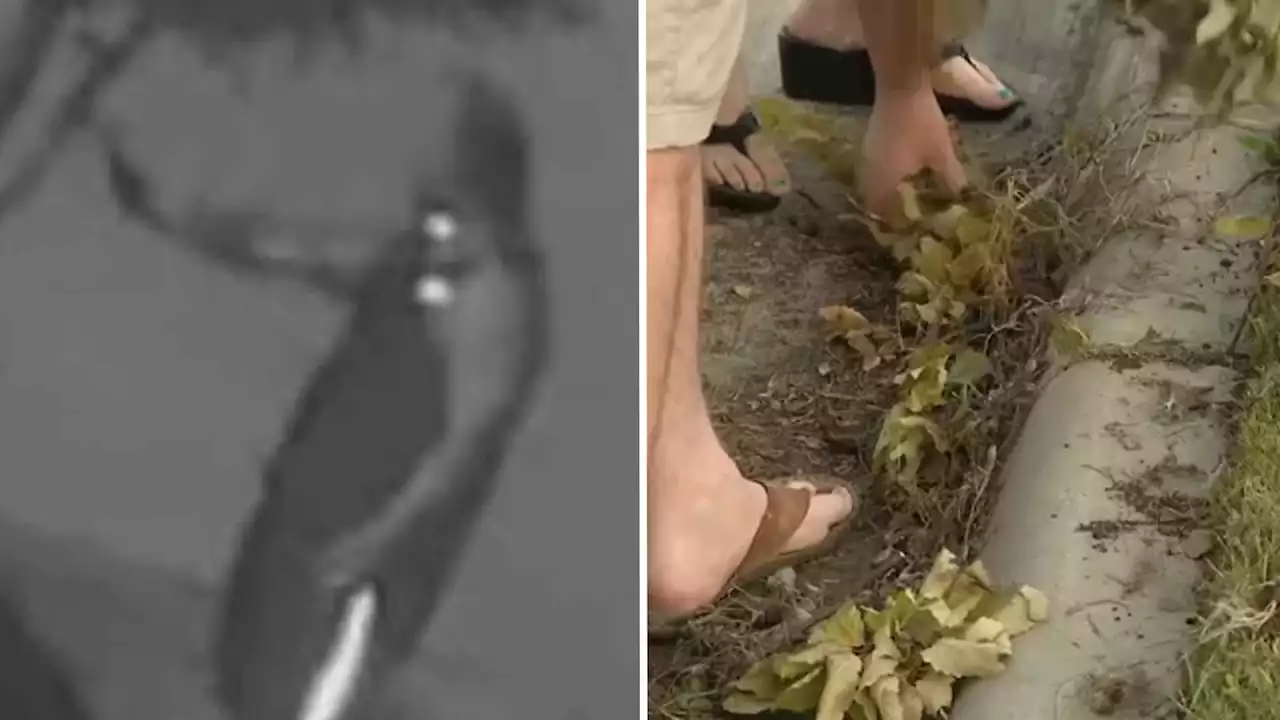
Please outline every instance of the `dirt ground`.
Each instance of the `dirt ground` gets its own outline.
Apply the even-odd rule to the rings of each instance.
[[[817,615],[853,598],[874,596],[887,584],[896,582],[906,556],[928,551],[930,529],[913,526],[910,516],[895,515],[871,480],[870,456],[883,415],[895,401],[894,367],[887,365],[865,374],[859,358],[850,348],[828,341],[817,310],[828,305],[843,304],[858,308],[871,320],[893,323],[897,263],[863,230],[837,221],[836,212],[815,205],[809,193],[788,197],[779,209],[765,216],[745,217],[714,213],[710,219],[707,281],[702,321],[705,382],[716,425],[727,448],[749,477],[772,478],[810,470],[853,479],[860,499],[859,523],[835,553],[798,568],[794,583],[737,590],[714,614],[694,622],[672,638],[651,644],[649,666],[655,712],[661,717],[696,717],[700,711],[711,710],[718,687],[751,651],[741,654],[721,646],[725,630],[745,631],[738,641],[773,646],[799,634]]]
[[[897,400],[899,363],[888,362],[864,372],[860,356],[843,343],[829,341],[818,311],[826,305],[853,306],[873,323],[894,326],[899,298],[895,286],[902,268],[859,224],[840,217],[848,211],[848,189],[818,168],[818,163],[780,143],[797,188],[774,213],[747,217],[711,210],[706,291],[702,319],[704,380],[720,436],[746,475],[768,479],[808,471],[834,474],[854,481],[861,502],[856,527],[830,555],[746,588],[738,588],[712,612],[650,636],[648,665],[650,718],[694,719],[718,716],[723,691],[752,660],[801,640],[810,624],[849,601],[875,605],[895,589],[918,582],[937,552],[945,546],[962,554],[976,550],[979,541],[953,521],[926,522],[891,489],[874,479],[871,457],[884,415]],[[1017,420],[1018,408],[1031,402],[1034,377],[1006,375],[993,401],[1006,407],[997,432],[1001,441]],[[973,528],[985,525],[985,516],[964,518]],[[967,548],[955,546],[959,537],[974,541]],[[1028,358],[1010,357],[1008,362],[1020,367]]]

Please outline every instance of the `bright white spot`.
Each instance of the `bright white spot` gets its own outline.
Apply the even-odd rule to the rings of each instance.
[[[377,617],[377,598],[373,586],[365,585],[346,601],[335,635],[335,639],[323,664],[315,675],[303,700],[303,706],[297,720],[336,720],[347,710],[356,689],[373,634]]]
[[[434,275],[427,275],[419,280],[416,289],[416,295],[419,302],[434,306],[442,306],[447,305],[453,300],[453,288],[450,282],[444,278]]]
[[[423,221],[422,230],[431,238],[437,241],[444,242],[452,240],[458,232],[458,222],[452,214],[445,212],[434,212],[427,215]]]

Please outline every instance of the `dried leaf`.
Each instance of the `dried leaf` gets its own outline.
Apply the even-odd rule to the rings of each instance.
[[[940,427],[927,418],[909,414],[904,405],[898,405],[891,409],[882,426],[873,457],[877,469],[888,470],[902,482],[911,482],[926,450],[930,446],[939,451],[945,451],[947,447],[946,438]],[[870,628],[872,613],[867,613],[866,619]]]
[[[916,349],[908,359],[908,368],[905,374],[906,408],[914,413],[922,413],[944,403],[944,391],[948,378],[947,361],[949,357],[949,347],[944,343],[932,343]]]
[[[813,710],[817,705],[823,689],[824,665],[813,670],[796,681],[778,694],[775,703],[777,709],[792,712],[805,712]]]
[[[1227,32],[1237,15],[1234,7],[1226,0],[1208,0],[1209,11],[1201,20],[1196,29],[1195,41],[1197,45],[1203,45],[1220,37]]]
[[[833,332],[844,336],[850,333],[869,333],[873,326],[867,318],[855,309],[841,305],[834,305],[821,308],[819,314],[823,321],[829,325]]]
[[[966,248],[984,245],[991,239],[993,229],[991,223],[970,213],[960,218],[956,227],[956,237],[961,247]]]
[[[994,642],[978,642],[956,638],[943,638],[922,653],[921,658],[937,671],[956,678],[969,677],[993,677],[1005,669],[1000,650]]]
[[[897,189],[897,193],[899,197],[901,211],[904,218],[912,223],[920,221],[923,216],[919,200],[919,195],[915,187],[909,182],[904,182],[899,185]]]
[[[852,332],[844,336],[847,342],[862,358],[862,368],[865,373],[879,366],[883,359],[879,349],[867,335]]]
[[[1025,633],[1047,617],[1047,598],[1035,588],[1025,587],[1009,595],[1001,607],[991,614],[991,618],[997,622],[1013,636]]]
[[[850,603],[811,630],[808,639],[809,644],[835,643],[848,648],[856,649],[861,648],[866,641],[866,629],[863,619],[862,611],[856,604]]]
[[[889,630],[895,633],[902,629],[911,618],[920,614],[921,606],[914,593],[908,589],[902,589],[892,595],[883,613],[884,621],[888,623]],[[877,628],[882,627],[885,623],[881,623]]]
[[[949,628],[954,626],[957,622],[955,613],[945,600],[939,599],[928,602],[924,605],[924,609],[934,618],[941,628]],[[961,617],[959,621],[964,620]]]
[[[962,636],[963,639],[975,642],[995,642],[1006,630],[1002,623],[990,617],[979,617],[969,624]]]
[[[880,717],[884,720],[904,720],[904,716],[900,693],[901,687],[901,681],[895,674],[881,678],[870,687],[869,693],[880,713]]]
[[[965,568],[963,577],[971,578],[976,584],[990,592],[993,590],[994,585],[989,573],[986,569],[984,563],[980,560],[976,560]]]
[[[953,254],[946,246],[929,235],[920,237],[917,254],[914,259],[915,270],[924,277],[936,285],[940,285],[948,282],[950,277],[948,269],[954,258]]]
[[[891,247],[891,253],[897,262],[905,262],[911,259],[917,253],[919,245],[918,238],[911,236],[903,236],[898,238],[897,242]]]
[[[762,699],[745,693],[731,693],[722,704],[723,709],[729,713],[739,715],[754,715],[778,709],[774,701]]]
[[[815,130],[807,128],[798,128],[788,134],[788,139],[794,143],[802,143],[807,142],[822,145],[829,141],[829,137]]]
[[[782,681],[790,681],[806,676],[814,670],[825,665],[828,656],[845,651],[845,647],[836,643],[820,643],[815,645],[809,646],[791,654],[778,656],[774,663],[774,672]]]
[[[743,676],[734,683],[732,688],[761,698],[772,699],[787,686],[775,673],[773,658],[767,658],[752,665]]]
[[[945,603],[939,600],[935,600],[919,606],[913,614],[902,623],[902,631],[916,643],[921,646],[929,646],[936,642],[946,629],[943,624],[936,608],[941,605],[945,613],[950,613],[945,608]]]
[[[880,720],[880,714],[875,702],[868,692],[861,692],[854,698],[854,705],[849,712],[853,720]]]
[[[964,248],[948,266],[948,274],[949,282],[954,286],[960,288],[970,288],[989,273],[993,264],[989,247],[983,244],[974,244]]]
[[[922,275],[914,272],[906,272],[901,275],[897,284],[897,290],[906,298],[915,300],[926,301],[938,293],[938,285]]]
[[[872,651],[864,664],[859,684],[862,689],[869,688],[876,683],[887,677],[893,676],[901,659],[901,652],[893,640],[891,624],[886,624],[876,632]]]
[[[935,558],[932,568],[923,581],[920,590],[920,598],[925,599],[940,599],[952,585],[961,571],[956,561],[956,556],[949,550],[944,548]]]
[[[1020,593],[1028,600],[1028,616],[1033,622],[1038,623],[1047,622],[1049,615],[1049,601],[1046,595],[1038,589],[1025,585],[1020,588]]]
[[[982,353],[966,347],[958,353],[949,370],[948,383],[971,386],[975,385],[991,373],[992,369],[989,359]]]
[[[899,244],[903,237],[897,233],[886,227],[879,222],[873,219],[865,225],[878,245],[885,248],[892,248]]]
[[[915,687],[909,684],[900,684],[900,694],[903,720],[922,720],[924,713],[924,705],[923,700],[916,690]]]
[[[908,359],[907,371],[911,377],[919,377],[927,371],[945,370],[947,361],[950,357],[950,347],[947,343],[939,342],[933,342],[920,346],[913,351]]]
[[[926,222],[927,229],[937,237],[945,241],[957,240],[957,227],[962,218],[970,214],[970,210],[964,204],[953,204],[946,209],[929,217]]]
[[[941,621],[948,627],[956,627],[965,622],[982,603],[990,597],[991,591],[988,583],[982,581],[982,576],[974,574],[974,566],[972,565],[958,576],[944,598],[947,606],[950,610],[950,615]]]
[[[951,676],[934,671],[929,671],[915,683],[915,688],[921,699],[926,713],[933,715],[937,714],[949,707],[952,703],[954,698],[953,692],[954,680]]]
[[[849,652],[827,657],[827,667],[826,682],[818,702],[815,720],[841,720],[854,701],[860,690],[859,684],[863,664],[859,657]]]
[[[1218,234],[1237,239],[1258,239],[1266,237],[1272,233],[1273,223],[1270,218],[1262,217],[1230,217],[1217,219],[1214,224],[1215,230]]]
[[[1054,317],[1050,337],[1050,343],[1055,353],[1068,360],[1073,360],[1081,356],[1090,347],[1090,340],[1075,318],[1069,315],[1058,315]]]

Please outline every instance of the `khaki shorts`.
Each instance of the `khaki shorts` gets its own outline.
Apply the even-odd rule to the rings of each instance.
[[[745,0],[647,0],[647,146],[649,150],[695,146],[707,137],[724,93],[745,32],[746,16]]]

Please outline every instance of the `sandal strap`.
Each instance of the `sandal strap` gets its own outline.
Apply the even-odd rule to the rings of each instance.
[[[963,43],[957,40],[953,40],[942,44],[939,50],[939,58],[940,62],[944,62],[953,58],[959,57],[964,59],[968,62],[972,63],[972,59]]]
[[[744,155],[747,155],[745,140],[760,131],[762,127],[753,112],[749,108],[731,125],[721,125],[713,124],[707,136],[703,141],[704,145],[726,144],[730,145]]]
[[[766,492],[767,500],[766,509],[751,543],[735,575],[748,575],[753,570],[778,558],[807,516],[813,494],[812,490],[761,482]]]

